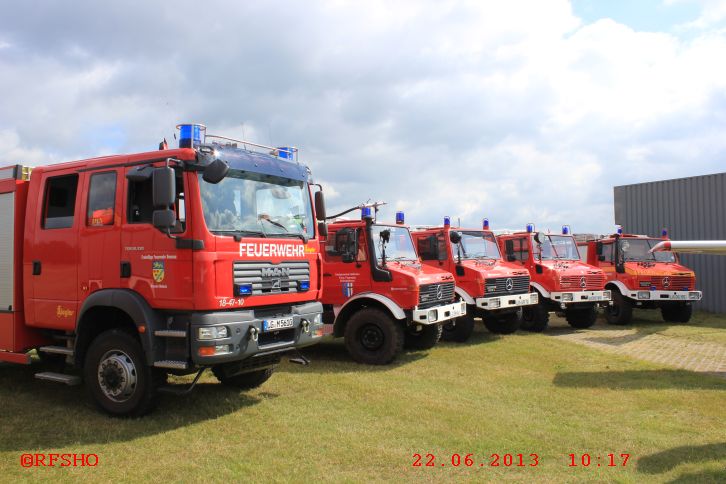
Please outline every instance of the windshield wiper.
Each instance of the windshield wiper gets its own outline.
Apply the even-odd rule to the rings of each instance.
[[[287,237],[292,237],[299,238],[304,242],[302,243],[307,243],[309,239],[307,235],[302,233],[296,232],[289,232],[285,233],[273,234],[274,236]]]
[[[258,220],[263,221],[265,221],[278,227],[279,227],[286,231],[284,232],[289,232],[289,230],[283,225],[275,221],[271,220],[267,218],[261,218]]]
[[[243,235],[252,236],[259,236],[265,238],[268,236],[265,232],[261,231],[250,230],[242,229],[236,230],[213,230],[212,233],[227,236],[242,237]]]

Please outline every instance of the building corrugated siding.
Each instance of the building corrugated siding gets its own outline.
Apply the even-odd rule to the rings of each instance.
[[[670,238],[674,240],[726,240],[726,173],[708,175],[628,185],[614,187],[614,209],[615,223],[623,226],[625,232],[650,235],[659,235],[663,226],[668,229]],[[697,287],[704,292],[703,299],[694,308],[712,312],[726,313],[726,256],[720,255],[690,254],[680,254],[681,262],[696,271]]]

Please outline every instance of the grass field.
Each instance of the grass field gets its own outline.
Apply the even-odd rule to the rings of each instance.
[[[139,420],[111,419],[97,412],[81,390],[32,380],[32,368],[0,365],[0,481],[32,480],[165,481],[385,481],[480,481],[726,482],[726,380],[615,356],[538,333],[496,337],[478,327],[473,339],[464,345],[442,344],[427,352],[407,353],[395,365],[381,368],[352,364],[340,343],[324,344],[305,352],[314,362],[307,368],[284,363],[262,388],[243,394],[223,387],[206,374],[197,390],[187,397],[164,396],[156,413]],[[677,337],[726,342],[726,318],[700,315],[687,327],[674,327],[639,319],[636,326],[643,331],[668,331]],[[99,464],[92,468],[21,468],[20,455],[24,453],[97,453]],[[493,453],[522,454],[526,465],[538,454],[539,466],[489,467]],[[591,466],[569,467],[569,454],[591,454]],[[435,455],[434,467],[413,467],[415,453]],[[608,467],[608,454],[631,454],[626,466]],[[463,462],[459,468],[451,466],[453,453],[460,454]],[[464,466],[464,455],[472,454],[473,466]]]

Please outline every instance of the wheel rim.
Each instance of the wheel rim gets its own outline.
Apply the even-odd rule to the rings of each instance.
[[[98,368],[98,381],[100,389],[106,398],[116,402],[123,402],[128,400],[133,394],[137,385],[137,373],[135,365],[132,359],[125,352],[118,350],[112,350],[105,353],[101,359]]]
[[[363,347],[369,351],[374,351],[380,349],[383,345],[385,340],[385,336],[381,328],[373,324],[367,324],[361,328],[360,334],[359,338]]]

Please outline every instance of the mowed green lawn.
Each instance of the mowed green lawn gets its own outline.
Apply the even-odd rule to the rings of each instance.
[[[206,374],[197,390],[187,397],[164,396],[156,412],[140,420],[111,419],[96,411],[80,389],[33,380],[31,368],[0,365],[0,482],[65,480],[178,482],[238,480],[257,481],[501,481],[726,482],[726,379],[672,369],[605,353],[548,336],[521,333],[504,337],[492,336],[480,326],[469,344],[441,344],[429,352],[407,353],[393,367],[365,367],[349,361],[342,344],[330,343],[306,351],[313,364],[304,368],[285,362],[266,385],[248,394],[222,387]],[[23,453],[97,453],[99,464],[92,468],[21,468],[20,459]],[[726,333],[726,319],[699,315],[688,330],[688,337],[723,338]],[[514,454],[513,467],[490,467],[491,454]],[[591,466],[570,467],[569,453],[591,455]],[[620,462],[624,453],[631,454],[626,466],[608,467],[610,453]],[[434,467],[413,467],[415,453],[422,454],[422,465],[435,455]],[[519,453],[529,465],[538,454],[538,466],[517,467]],[[452,467],[452,454],[461,454],[461,466]],[[635,324],[647,331],[651,323],[642,320]],[[472,467],[465,466],[465,454],[472,454]]]

